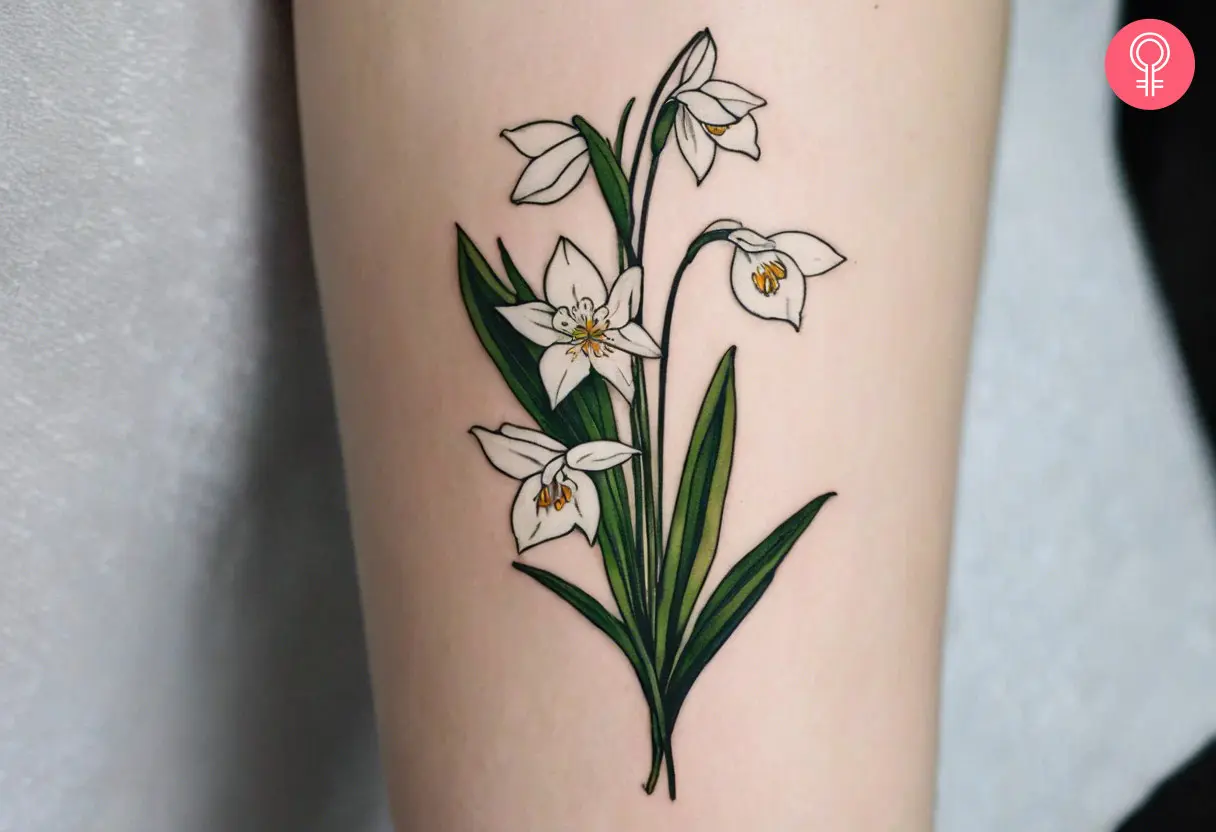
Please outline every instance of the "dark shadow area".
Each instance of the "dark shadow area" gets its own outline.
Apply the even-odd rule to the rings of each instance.
[[[254,371],[244,475],[231,505],[221,508],[208,594],[200,599],[197,628],[204,665],[216,669],[203,706],[210,726],[205,750],[211,785],[208,828],[230,832],[346,832],[367,829],[382,815],[383,787],[375,761],[375,736],[353,553],[345,500],[334,410],[309,243],[295,90],[290,1],[270,0],[253,13],[249,47],[256,56],[249,119],[255,145],[250,176],[257,185],[260,295],[249,298],[259,311],[259,354],[248,358]]]
[[[1125,0],[1121,25],[1143,18],[1165,19],[1186,33],[1196,52],[1197,70],[1192,86],[1178,102],[1162,110],[1146,111],[1119,105],[1117,131],[1119,151],[1135,216],[1143,233],[1156,281],[1185,365],[1203,430],[1211,449],[1216,441],[1216,248],[1216,88],[1210,79],[1206,58],[1216,55],[1207,44],[1216,10],[1192,0]]]
[[[1216,462],[1216,147],[1216,87],[1211,80],[1213,18],[1216,14],[1209,4],[1186,0],[1123,0],[1119,26],[1147,17],[1169,21],[1186,34],[1196,53],[1196,76],[1190,89],[1177,103],[1156,112],[1118,105],[1117,135],[1119,152],[1133,209],[1143,234],[1160,295],[1179,348],[1212,462]],[[1119,828],[1119,832],[1211,832],[1216,829],[1216,739],[1175,772],[1162,774],[1164,779]]]
[[[1117,832],[1209,832],[1216,829],[1216,740],[1214,740],[1158,786],[1142,805],[1119,826]]]

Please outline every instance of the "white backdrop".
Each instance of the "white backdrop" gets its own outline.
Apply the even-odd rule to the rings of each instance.
[[[388,829],[374,747],[357,603],[318,316],[309,270],[283,4],[238,0],[4,0],[0,5],[0,786],[0,832],[179,832]],[[1026,1],[1018,8],[990,247],[971,386],[947,652],[939,826],[940,832],[1073,832],[1102,829],[1216,726],[1216,525],[1213,496],[1175,362],[1118,188],[1101,57],[1114,23],[1113,0]]]

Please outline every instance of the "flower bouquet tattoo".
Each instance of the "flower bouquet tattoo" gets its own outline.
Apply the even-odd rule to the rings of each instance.
[[[537,427],[504,424],[496,430],[471,429],[492,466],[521,483],[510,516],[519,552],[579,529],[600,552],[616,612],[557,575],[518,560],[512,565],[562,599],[613,641],[633,668],[650,711],[651,764],[644,790],[652,794],[665,767],[669,796],[677,794],[672,736],[682,706],[698,676],[763,595],[783,560],[833,493],[809,501],[736,562],[697,611],[717,549],[733,456],[736,423],[735,346],[721,358],[705,393],[685,454],[669,527],[664,529],[664,480],[668,358],[677,296],[685,272],[703,248],[718,243],[734,246],[729,285],[742,308],[756,316],[800,326],[808,279],[826,273],[845,260],[830,244],[809,233],[793,231],[762,235],[733,220],[716,221],[693,239],[672,278],[658,342],[642,324],[643,259],[655,174],[671,138],[699,183],[708,175],[720,150],[759,160],[756,112],[766,101],[741,86],[715,77],[716,47],[709,30],[702,30],[679,52],[653,93],[627,167],[623,144],[634,100],[624,107],[613,144],[585,119],[531,122],[502,134],[528,161],[510,197],[515,204],[552,204],[564,198],[592,171],[616,230],[619,276],[610,283],[572,240],[559,239],[544,273],[542,298],[523,277],[500,239],[503,281],[463,230],[456,228],[460,292],[479,340]],[[658,360],[657,404],[653,412],[642,363]],[[628,423],[618,425],[612,401],[617,394],[625,400]],[[644,155],[650,161],[644,180],[638,175]]]

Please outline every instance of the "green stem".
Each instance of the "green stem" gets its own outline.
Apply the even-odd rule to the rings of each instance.
[[[676,799],[676,778],[674,762],[674,756],[670,734],[666,739],[666,744],[664,753],[666,764],[669,799],[673,801]]]
[[[635,455],[632,460],[632,472],[634,484],[634,539],[635,551],[642,560],[644,580],[650,574],[650,559],[647,549],[647,542],[644,531],[644,521],[646,514],[643,485],[644,484],[642,454]],[[642,444],[638,434],[637,420],[634,414],[635,410],[632,406],[630,412],[631,431],[633,435],[633,440],[638,446]],[[644,596],[645,602],[652,618],[653,618],[652,588],[646,585]]]
[[[633,376],[635,387],[635,400],[630,410],[631,426],[640,454],[634,457],[635,495],[643,495],[634,503],[640,505],[641,517],[645,522],[644,553],[644,580],[647,590],[647,609],[650,620],[654,622],[658,595],[658,560],[661,554],[661,540],[658,523],[661,519],[652,497],[655,493],[654,472],[654,447],[652,443],[647,389],[641,358],[634,357],[633,362]],[[634,538],[641,535],[639,529]]]
[[[652,793],[657,782],[661,755],[667,759],[669,768],[669,790],[674,787],[674,779],[670,772],[671,760],[670,740],[665,713],[665,707],[662,689],[649,652],[642,652],[642,661],[644,676],[642,680],[644,695],[650,708],[651,718],[652,761],[650,773],[644,787],[647,793]]]
[[[660,450],[657,459],[657,471],[655,477],[657,482],[656,503],[660,508],[663,504],[664,465],[662,449],[664,448],[665,436],[667,388],[667,377],[672,326],[677,296],[684,274],[701,250],[710,243],[727,239],[727,231],[713,231],[701,235],[690,245],[673,278],[667,301],[660,342],[658,408],[657,413],[657,446]],[[662,544],[662,531],[660,526],[660,544]],[[652,617],[657,621],[657,611]]]
[[[648,607],[652,621],[657,621],[658,587],[661,560],[664,556],[663,539],[662,462],[664,448],[661,438],[656,446],[651,440],[650,421],[645,381],[640,359],[635,359],[635,380],[638,390],[638,400],[643,413],[640,420],[644,442],[641,448],[643,461],[643,480],[645,484],[645,494],[651,499],[647,508],[647,526],[649,555],[647,559]],[[637,253],[638,263],[642,262],[649,212],[653,189],[661,154],[652,154],[651,162],[638,222],[638,242]],[[662,388],[664,382],[660,380],[660,401],[664,394]],[[642,305],[642,296],[639,290],[639,311]],[[656,640],[659,636],[656,629],[654,633]]]
[[[634,508],[636,525],[634,531],[635,550],[641,560],[641,574],[643,589],[643,603],[648,619],[653,620],[656,595],[655,588],[649,580],[655,553],[650,543],[651,537],[649,533],[652,522],[649,509],[647,468],[650,440],[649,432],[644,425],[647,421],[644,380],[640,367],[641,360],[635,357],[632,363],[633,378],[635,385],[635,398],[629,408],[630,426],[633,444],[641,452],[632,458],[632,469],[634,485]],[[654,628],[650,627],[647,633],[653,641]]]
[[[651,768],[647,779],[644,785],[644,789],[647,794],[652,794],[657,784],[663,759],[663,749],[661,729],[652,710],[651,719],[651,739],[652,755]]]
[[[638,261],[641,262],[643,257],[645,240],[650,204],[661,154],[653,154],[651,160],[640,213],[640,217],[637,228],[638,241],[637,246],[637,253]]]
[[[668,82],[679,67],[681,62],[689,51],[708,30],[702,30],[697,32],[681,50],[663,75],[651,98],[645,115],[634,156],[631,165],[629,177],[631,200],[633,196],[633,191],[640,165],[640,161],[645,145],[651,122],[659,106],[663,92]]]
[[[637,98],[630,98],[623,111],[618,124],[618,128],[613,147],[613,152],[618,164],[623,165],[623,148],[626,129],[631,112]],[[626,253],[624,246],[620,244],[618,239],[618,272],[625,271]]]

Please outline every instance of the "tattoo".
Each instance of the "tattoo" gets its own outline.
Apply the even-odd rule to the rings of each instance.
[[[684,274],[704,247],[721,243],[734,247],[729,279],[733,295],[749,314],[801,328],[808,279],[836,268],[845,258],[820,237],[797,230],[763,235],[732,219],[714,222],[693,239],[673,277],[658,341],[642,324],[643,256],[656,171],[671,136],[699,185],[709,173],[720,150],[759,160],[755,111],[767,103],[744,87],[714,77],[717,49],[708,28],[697,33],[676,56],[651,97],[626,174],[624,143],[633,100],[624,108],[613,145],[582,116],[563,121],[534,121],[501,133],[528,160],[510,196],[515,204],[553,204],[566,197],[592,171],[613,223],[617,241],[619,275],[610,285],[574,241],[559,238],[544,274],[542,298],[523,277],[500,239],[497,244],[506,280],[500,278],[461,227],[456,227],[459,287],[476,335],[537,427],[471,428],[492,466],[521,483],[510,517],[519,553],[578,529],[600,552],[616,613],[557,575],[517,560],[513,566],[557,595],[613,641],[633,667],[650,711],[651,766],[644,790],[652,794],[664,767],[671,799],[676,793],[672,736],[680,710],[695,680],[763,595],[781,563],[834,492],[809,501],[736,562],[694,615],[717,550],[733,456],[736,423],[735,346],[722,357],[705,393],[685,454],[669,529],[663,529],[664,436],[667,405],[667,372],[676,299]],[[657,404],[653,420],[642,362],[659,361]],[[617,424],[612,398],[619,394],[628,406],[628,426]],[[642,157],[650,159],[639,204],[637,191]]]

